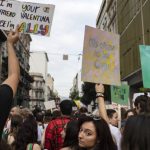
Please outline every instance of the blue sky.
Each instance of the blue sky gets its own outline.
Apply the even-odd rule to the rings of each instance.
[[[54,4],[55,6],[55,10],[52,25],[50,36],[51,37],[48,37],[32,36],[31,48],[29,49],[32,51],[44,51],[48,53],[49,60],[48,67],[48,73],[49,73],[53,76],[54,80],[54,86],[55,88],[58,92],[60,96],[69,96],[70,88],[72,87],[73,79],[78,71],[81,69],[82,57],[79,61],[78,58],[78,54],[81,54],[83,49],[84,31],[85,25],[88,25],[94,27],[96,26],[96,20],[101,3],[102,0],[26,0],[26,2],[34,2],[39,3]],[[69,56],[69,60],[67,61],[63,61],[63,54],[68,54]]]

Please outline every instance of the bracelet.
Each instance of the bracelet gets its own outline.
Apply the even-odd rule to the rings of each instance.
[[[103,92],[96,92],[96,94],[98,93],[105,94]]]
[[[105,98],[104,97],[104,94],[99,92],[96,94],[96,98],[101,97]]]

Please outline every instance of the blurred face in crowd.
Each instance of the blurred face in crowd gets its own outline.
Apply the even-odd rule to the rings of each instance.
[[[118,125],[118,116],[117,112],[115,112],[112,117],[113,118],[109,118],[109,120],[110,124],[117,127]]]
[[[61,133],[61,136],[64,141],[66,134],[67,123],[64,127],[64,128]]]
[[[139,114],[141,110],[140,104],[137,105],[139,106],[135,106],[135,110],[137,114]]]
[[[94,126],[93,122],[86,122],[82,124],[80,129],[78,137],[79,141],[79,146],[83,148],[92,149],[95,145],[97,141],[97,137],[95,125]]]
[[[16,115],[20,115],[20,108],[17,107],[13,107],[10,112],[10,115],[13,115],[11,116]]]
[[[131,116],[135,115],[134,114],[134,113],[130,111],[129,113],[128,111],[127,118],[127,119]]]

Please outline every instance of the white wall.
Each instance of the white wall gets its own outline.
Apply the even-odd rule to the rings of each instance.
[[[47,85],[46,87],[47,83],[47,76],[48,60],[47,53],[45,52],[31,52],[30,55],[29,63],[30,65],[30,71],[28,72],[36,73],[40,73],[42,74],[45,81],[45,86],[44,90],[45,88],[44,92],[45,94],[44,98],[45,96],[45,101],[47,101]]]
[[[46,55],[48,55],[44,52],[32,52],[31,54],[30,52],[30,57],[29,61],[30,65],[30,72],[41,73],[43,75],[44,79],[45,80],[46,80],[47,74],[47,67],[48,61]]]

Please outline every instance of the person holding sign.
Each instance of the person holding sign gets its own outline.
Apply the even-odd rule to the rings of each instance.
[[[111,131],[111,136],[112,134],[113,139],[115,142],[117,146],[118,150],[120,150],[120,145],[121,141],[120,143],[121,138],[121,134],[118,128],[115,127],[110,124],[109,119],[107,115],[106,109],[104,101],[104,88],[103,84],[96,84],[95,87],[96,93],[96,97],[98,102],[99,112],[100,116],[108,123],[110,131]]]
[[[0,85],[0,140],[2,135],[3,129],[3,128],[8,117],[10,111],[13,98],[15,96],[17,89],[18,84],[19,82],[20,72],[19,63],[15,53],[14,46],[14,44],[18,41],[19,37],[18,26],[15,31],[16,32],[10,31],[9,35],[8,33],[7,41],[8,59],[8,76],[6,80]]]
[[[117,146],[113,140],[109,127],[108,123],[108,119],[105,107],[104,100],[104,88],[102,84],[97,84],[95,85],[96,93],[96,97],[99,102],[100,106],[99,109],[100,117],[91,115],[92,116],[86,116],[86,115],[80,118],[79,119],[79,135],[78,133],[79,149],[82,150],[117,150]]]

